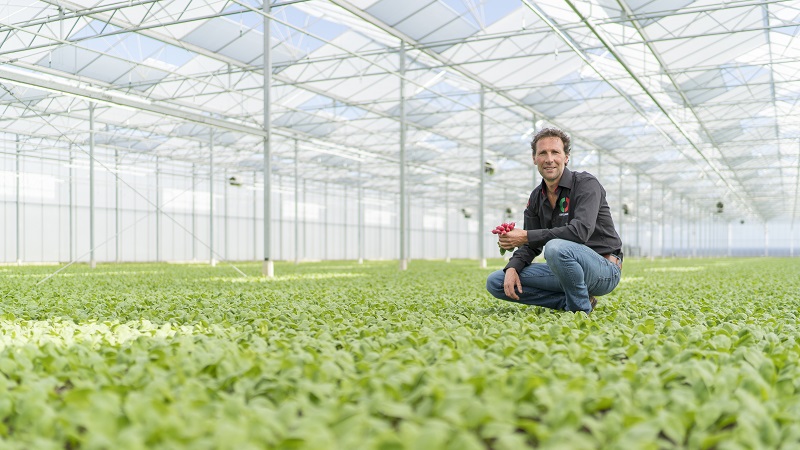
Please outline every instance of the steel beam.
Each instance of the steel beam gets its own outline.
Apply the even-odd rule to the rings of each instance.
[[[405,42],[401,40],[399,54],[399,70],[400,74],[399,81],[400,137],[400,144],[399,153],[400,159],[399,163],[400,177],[399,212],[400,221],[399,222],[399,242],[400,248],[399,269],[402,271],[407,270],[407,256],[406,252],[407,226],[406,193],[406,141],[405,82]]]
[[[479,194],[478,229],[478,253],[479,267],[483,269],[487,267],[485,252],[484,236],[485,224],[485,187],[486,183],[485,156],[485,124],[484,120],[485,96],[485,88],[481,85],[480,94],[480,105],[481,113],[479,117],[480,121],[479,129],[480,137],[480,158],[478,168],[480,175]]]
[[[95,142],[94,118],[96,106],[94,102],[90,102],[89,107],[89,153],[90,175],[89,179],[90,203],[89,211],[90,219],[89,235],[90,255],[90,268],[94,269],[96,267],[95,252],[95,200],[94,196],[95,180],[94,174],[95,158],[94,154]]]
[[[271,20],[270,16],[271,6],[268,1],[264,1],[262,6],[264,11],[263,22],[263,85],[264,89],[263,96],[263,167],[264,185],[263,189],[264,213],[264,260],[262,266],[262,275],[270,278],[274,277],[274,264],[271,258],[271,211],[272,201],[271,194],[272,172],[271,168],[272,120],[271,114],[272,94],[272,62],[271,39]]]

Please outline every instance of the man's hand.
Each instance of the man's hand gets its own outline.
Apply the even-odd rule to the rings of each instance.
[[[504,292],[508,297],[518,301],[519,299],[517,292],[522,293],[522,288],[521,281],[517,272],[515,268],[508,268],[505,273],[504,282]]]
[[[511,250],[517,247],[520,247],[528,243],[527,231],[522,229],[515,229],[503,234],[499,235],[499,246],[507,250]]]

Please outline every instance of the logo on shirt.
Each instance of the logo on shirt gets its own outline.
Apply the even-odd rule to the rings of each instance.
[[[560,200],[559,204],[560,210],[563,214],[563,212],[567,212],[569,211],[570,199],[567,197],[565,197]]]

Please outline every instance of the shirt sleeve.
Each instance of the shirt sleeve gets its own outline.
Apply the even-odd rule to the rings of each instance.
[[[553,239],[562,239],[583,244],[587,242],[594,232],[599,214],[603,189],[598,180],[592,176],[576,182],[575,191],[570,193],[572,198],[570,202],[575,208],[572,218],[566,226],[556,227],[548,229],[533,229],[528,232],[529,246],[540,248]]]
[[[519,273],[524,268],[530,264],[536,256],[541,255],[543,245],[533,245],[529,243],[518,248],[512,256],[504,269],[513,268]],[[524,224],[523,228],[526,230],[537,230],[541,229],[541,221],[538,214],[539,210],[538,202],[535,201],[538,194],[538,190],[534,190],[531,195],[528,205],[524,213]]]

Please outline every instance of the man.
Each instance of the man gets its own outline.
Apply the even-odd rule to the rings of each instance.
[[[622,260],[622,242],[614,227],[604,188],[594,176],[585,172],[572,172],[567,168],[570,152],[570,137],[559,128],[543,128],[532,139],[533,160],[544,181],[532,191],[524,216],[524,229],[516,229],[498,237],[500,246],[508,250],[518,247],[504,269],[492,273],[487,280],[487,290],[494,296],[501,299],[562,310],[592,312],[596,303],[594,296],[604,295],[612,291],[620,281]],[[542,253],[543,245],[546,263],[532,264],[533,259]]]

